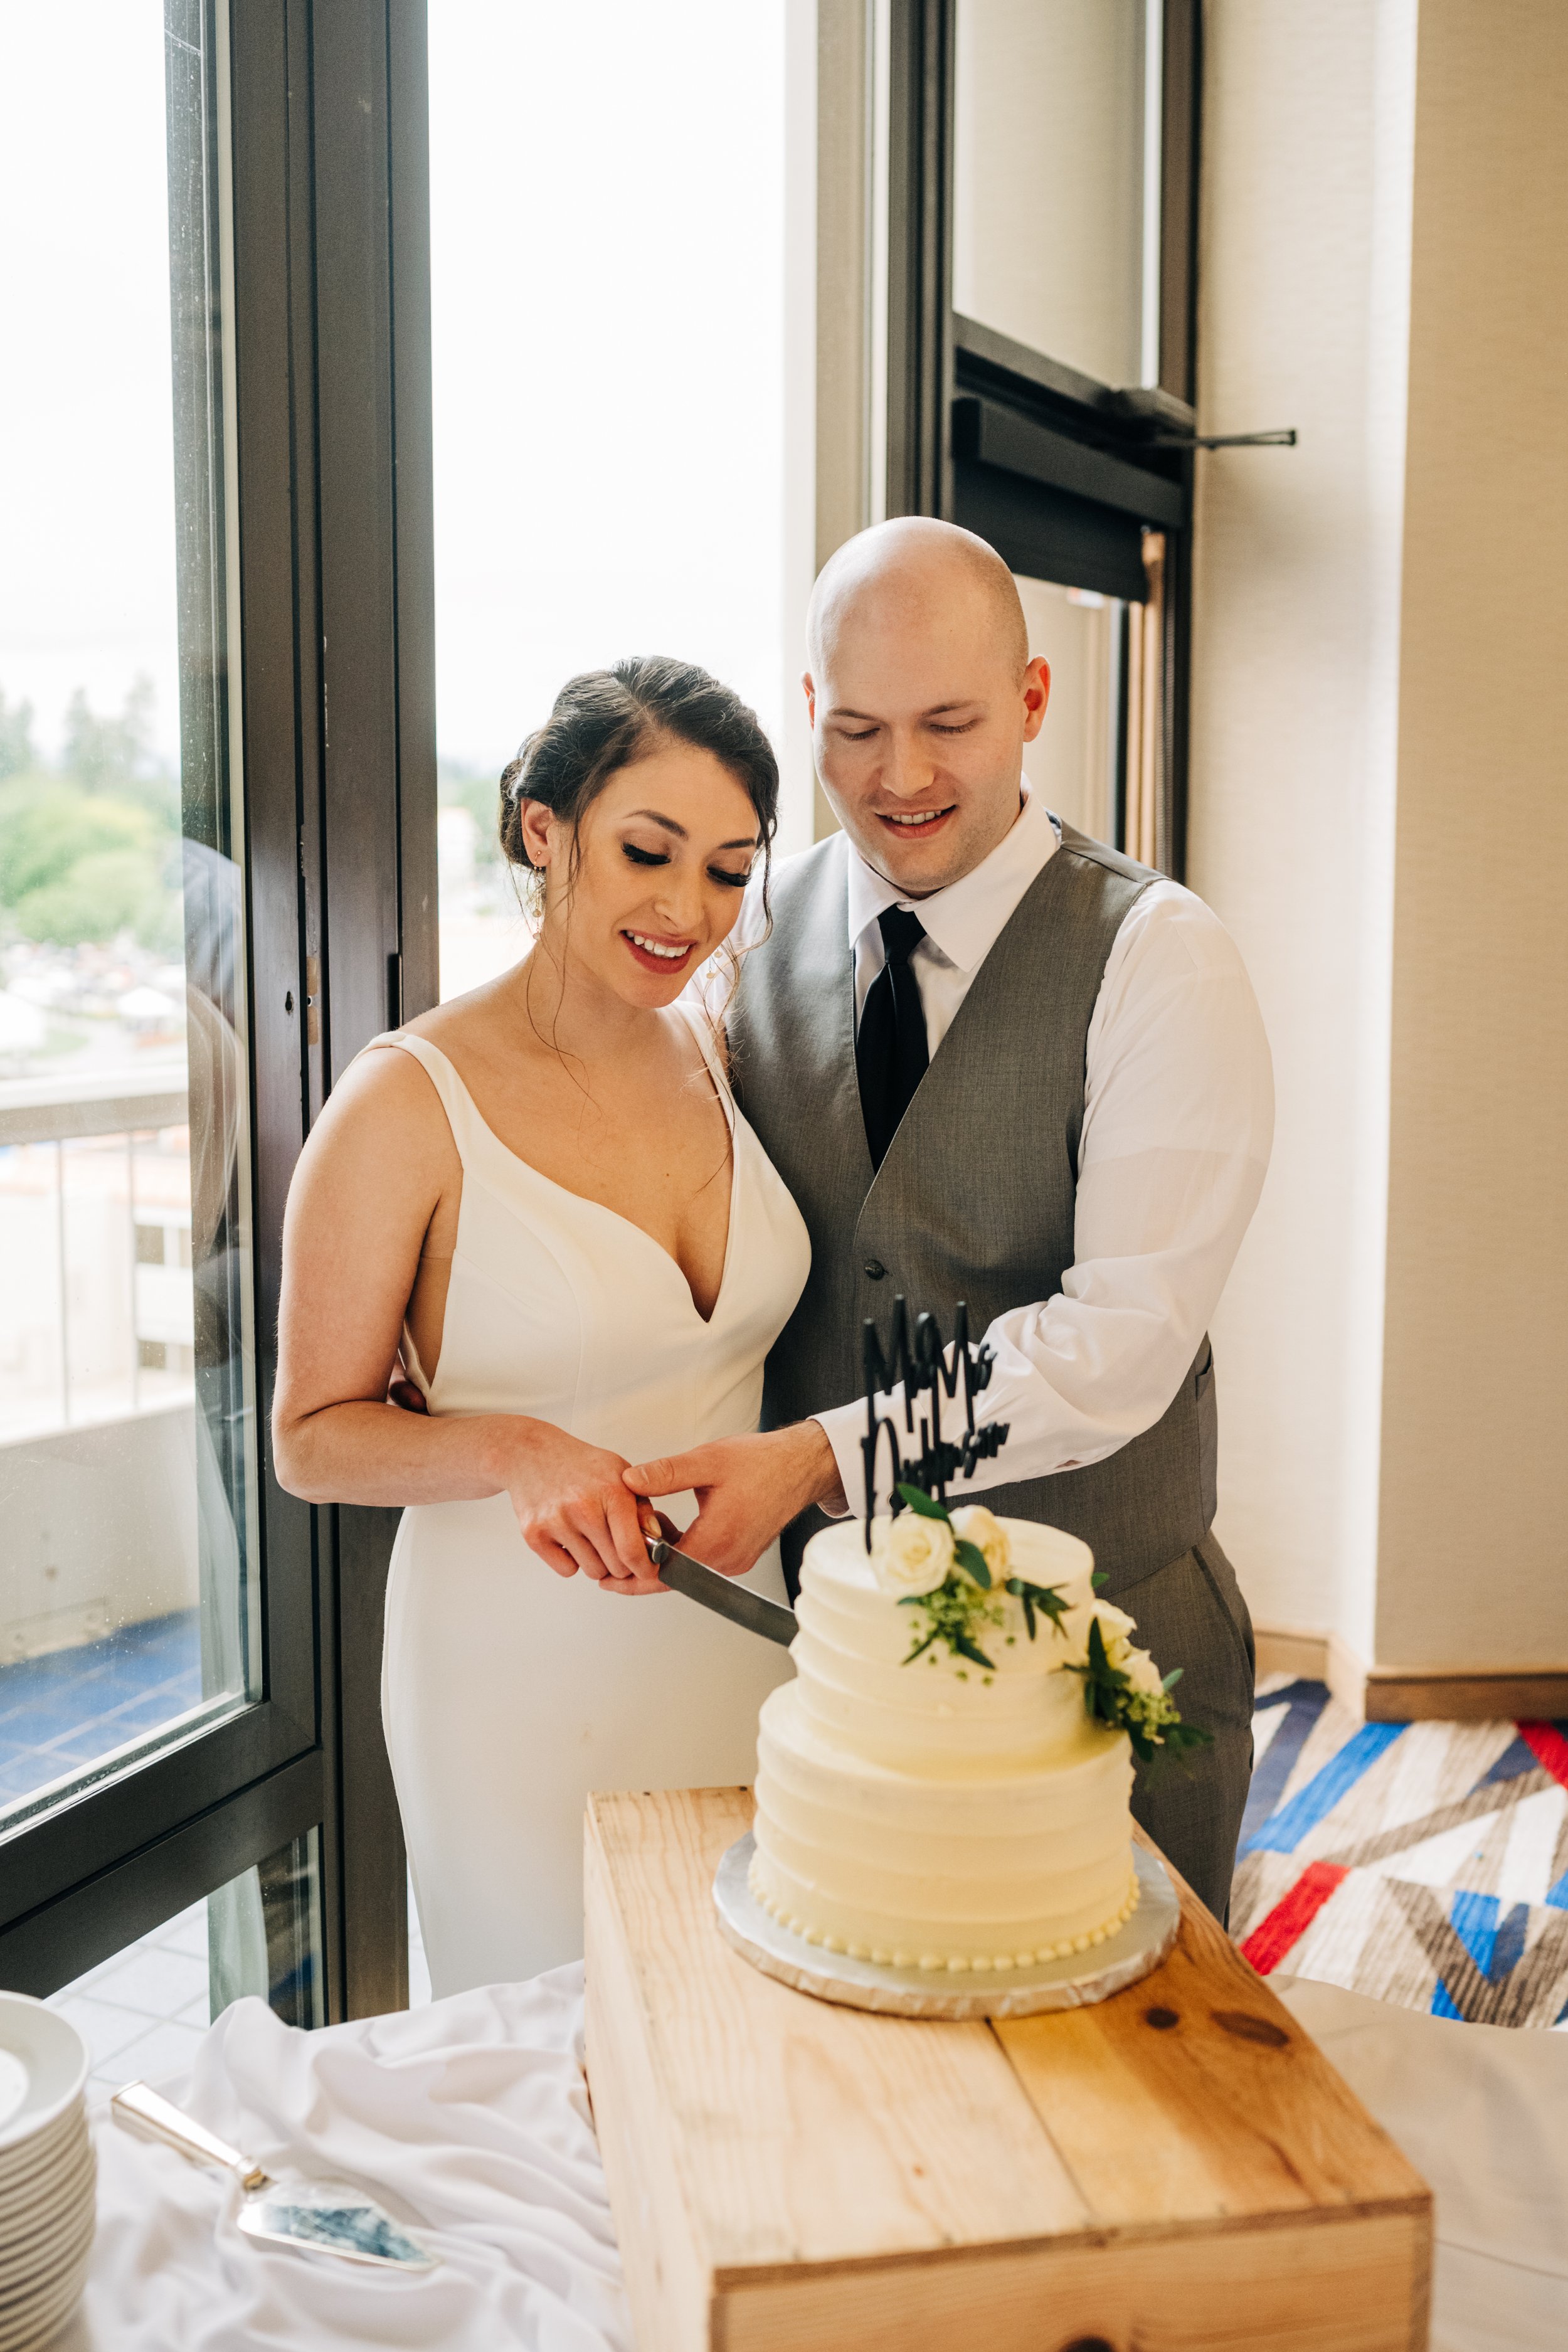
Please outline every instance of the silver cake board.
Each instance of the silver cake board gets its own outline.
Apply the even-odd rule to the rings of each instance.
[[[1140,1845],[1131,1847],[1140,1900],[1117,1932],[1089,1950],[1004,1971],[969,1969],[962,1973],[889,1966],[827,1951],[784,1927],[760,1905],[749,1884],[755,1839],[750,1832],[725,1851],[712,1889],[721,1930],[732,1948],[764,1974],[819,1999],[879,2013],[952,2021],[1017,2017],[1095,2004],[1126,1989],[1159,1967],[1174,1944],[1180,1923],[1179,1900],[1162,1859]]]

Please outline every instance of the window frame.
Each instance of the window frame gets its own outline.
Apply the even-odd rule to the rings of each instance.
[[[1162,10],[1159,386],[1150,389],[1107,386],[954,310],[952,303],[953,171],[957,0],[880,0],[888,11],[887,131],[888,222],[885,513],[933,515],[964,523],[993,541],[1014,570],[1126,595],[1131,532],[1145,523],[1166,533],[1163,619],[1163,802],[1159,823],[1164,867],[1178,880],[1184,875],[1187,820],[1188,711],[1202,38],[1201,0],[1147,0]],[[1055,570],[1038,573],[1039,549],[1054,542],[1061,558]],[[1123,583],[1093,569],[1097,546],[1100,562],[1119,565]]]
[[[195,0],[214,57],[219,6],[227,11],[233,215],[234,327],[237,566],[248,989],[259,1543],[261,1695],[224,1719],[69,1797],[0,1838],[0,1984],[47,1995],[314,1826],[321,1830],[322,1968],[328,2021],[406,2004],[406,1864],[378,1708],[383,1594],[396,1512],[304,1505],[278,1486],[270,1449],[283,1206],[297,1156],[335,1077],[372,1035],[437,1002],[436,764],[426,25],[423,0]]]

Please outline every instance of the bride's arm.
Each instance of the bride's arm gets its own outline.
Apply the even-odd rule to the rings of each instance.
[[[530,1416],[499,1413],[443,1417],[406,1413],[385,1400],[426,1235],[444,1201],[452,1208],[460,1193],[461,1168],[438,1102],[422,1068],[398,1051],[367,1054],[342,1076],[306,1145],[291,1185],[285,1219],[278,1381],[272,1420],[274,1460],[280,1484],[309,1501],[400,1506],[510,1495],[526,1541],[552,1569],[655,1589],[634,1503],[621,1482],[622,1458]]]

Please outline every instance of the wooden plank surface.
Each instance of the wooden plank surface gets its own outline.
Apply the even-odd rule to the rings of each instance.
[[[1049,2352],[1089,2342],[1139,2352],[1419,2352],[1426,2340],[1431,2229],[1429,2194],[1402,2157],[1185,1888],[1180,1938],[1165,1966],[1127,1993],[1090,2010],[985,2026],[882,2018],[815,2000],[753,1970],[716,1932],[710,1890],[719,1858],[752,1822],[747,1790],[595,1797],[587,1831],[588,2072],[641,2352]]]
[[[710,2333],[689,2343],[727,2352],[1425,2352],[1427,2238],[1415,2216],[1347,2218],[1328,2228],[1310,2221],[1210,2232],[971,2251],[951,2256],[839,2272],[811,2271],[732,2290],[717,2303]],[[638,2352],[652,2352],[656,2341],[638,2327]]]
[[[642,2017],[659,2098],[673,2122],[688,2172],[686,2191],[700,2241],[716,2277],[759,2267],[827,2263],[1073,2231],[1087,2225],[1082,2203],[988,2026],[867,2016],[801,1995],[756,1971],[724,1942],[713,1923],[711,1883],[721,1853],[751,1827],[751,1792],[735,1790],[593,1798],[589,1819],[637,1964]],[[590,1973],[601,1938],[590,1936]]]
[[[586,1840],[584,1888],[587,1938],[586,2036],[590,2097],[629,2294],[636,2315],[637,2352],[682,2352],[708,2343],[712,2276],[699,2247],[691,2218],[689,2169],[672,2115],[655,2079],[637,1960],[628,1945],[604,1853],[592,1834]]]
[[[1418,2175],[1173,1870],[1183,1904],[1177,1945],[1163,1966],[1121,1997],[1081,2010],[992,2025],[1095,2222],[1107,2228],[1285,2213],[1342,2206],[1426,2209],[1430,2195]]]

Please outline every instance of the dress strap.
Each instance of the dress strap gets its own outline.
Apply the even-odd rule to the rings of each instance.
[[[365,1053],[381,1048],[397,1048],[408,1054],[423,1066],[440,1098],[461,1164],[468,1170],[476,1143],[481,1148],[488,1132],[468,1089],[448,1057],[430,1041],[408,1031],[383,1032],[363,1049]]]
[[[674,1008],[686,1022],[714,1085],[722,1111],[732,1133],[735,1128],[736,1108],[732,1089],[714,1037],[712,1024],[705,1005],[689,992],[677,1000]]]

